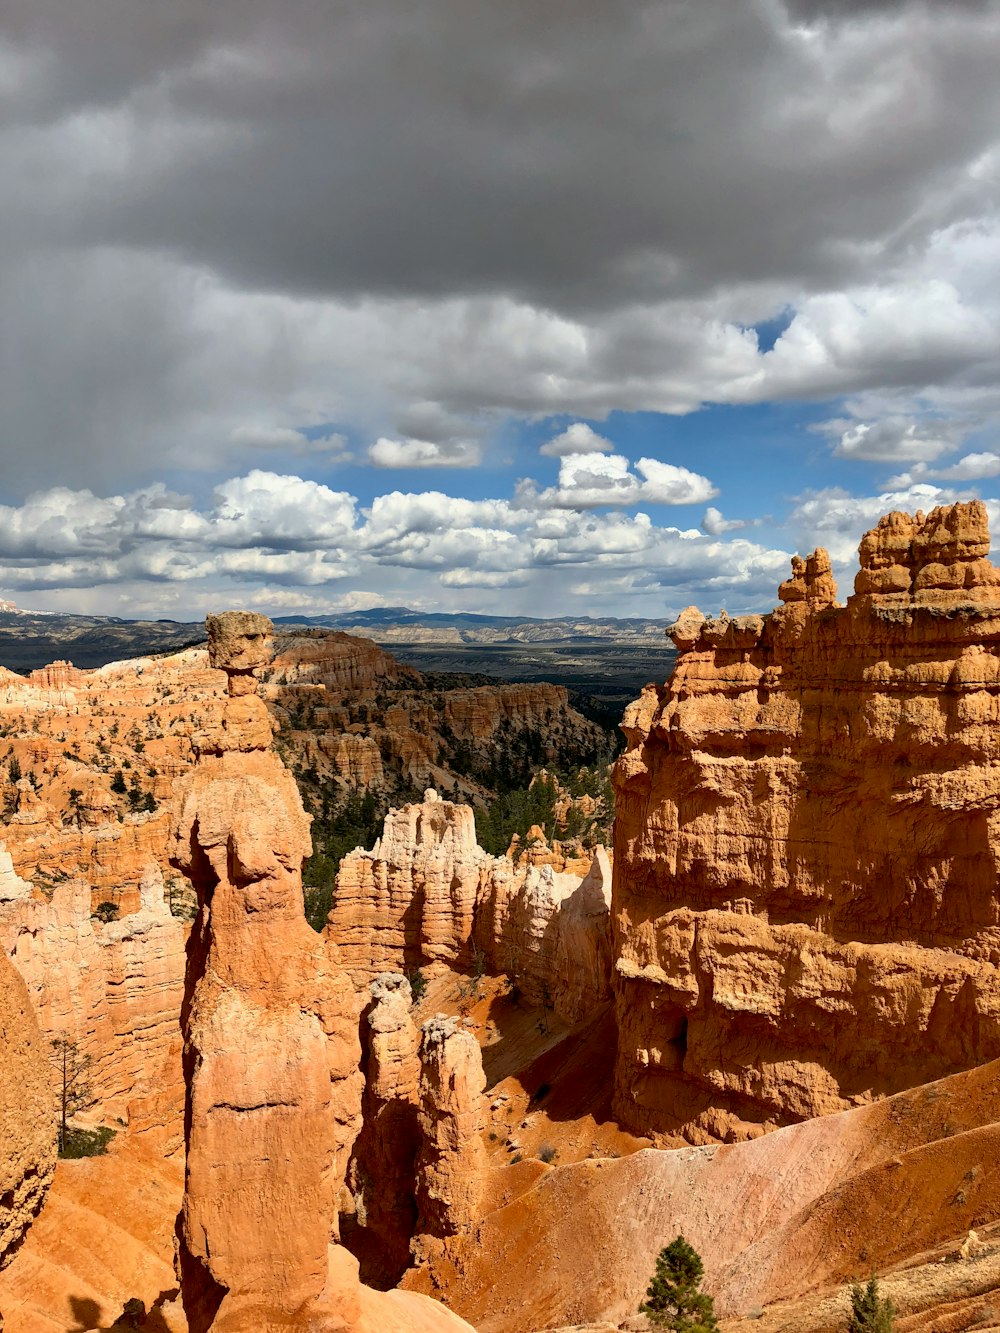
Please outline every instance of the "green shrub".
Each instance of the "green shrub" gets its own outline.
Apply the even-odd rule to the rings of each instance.
[[[558,1152],[554,1146],[547,1144],[539,1148],[538,1156],[541,1161],[546,1164],[550,1164],[556,1159]]]
[[[677,1333],[714,1333],[718,1326],[714,1313],[713,1298],[700,1290],[703,1273],[703,1265],[699,1255],[686,1241],[682,1235],[678,1235],[670,1244],[660,1251],[645,1300],[639,1307],[639,1312],[645,1314],[655,1328],[670,1329]]]
[[[880,1297],[877,1280],[874,1274],[864,1286],[857,1282],[853,1283],[850,1289],[851,1313],[848,1321],[847,1333],[891,1333],[896,1311],[890,1299]]]
[[[60,1158],[75,1159],[104,1155],[116,1131],[109,1127],[103,1126],[90,1130],[70,1126],[66,1129],[62,1147],[59,1153]]]
[[[91,915],[106,924],[118,919],[119,909],[117,904],[108,900],[99,903]]]
[[[412,1001],[413,1006],[418,1005],[426,992],[427,988],[427,981],[421,970],[418,968],[406,974],[408,980],[410,984]]]

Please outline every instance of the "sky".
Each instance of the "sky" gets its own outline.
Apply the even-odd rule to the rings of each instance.
[[[392,605],[526,615],[672,616],[692,602],[707,612],[768,610],[793,553],[828,547],[844,594],[850,592],[859,538],[882,514],[982,496],[1000,534],[1000,3],[819,0],[470,0],[170,0],[4,0],[0,27],[0,594],[32,609],[189,619],[236,605],[287,616]]]

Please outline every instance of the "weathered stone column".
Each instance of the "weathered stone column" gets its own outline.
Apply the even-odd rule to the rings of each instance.
[[[301,864],[311,849],[309,824],[292,776],[271,748],[272,724],[257,691],[256,671],[270,660],[270,621],[259,615],[233,612],[207,618],[210,662],[227,673],[229,696],[220,726],[196,738],[199,761],[180,792],[173,828],[172,862],[189,877],[197,892],[198,912],[189,944],[182,1022],[186,1089],[186,1183],[178,1230],[178,1264],[183,1305],[192,1332],[285,1329],[291,1322],[319,1330],[338,1328],[341,1322],[324,1293],[337,1199],[361,1104],[356,1001],[333,950],[311,929],[303,916]]]

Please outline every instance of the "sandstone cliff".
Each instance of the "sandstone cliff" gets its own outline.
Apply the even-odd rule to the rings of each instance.
[[[49,1050],[40,1033],[24,983],[7,960],[0,955],[0,1029],[3,1035],[3,1068],[0,1077],[0,1269],[10,1261],[41,1208],[54,1171],[56,1151],[56,1094],[49,1059]]]
[[[284,635],[262,691],[281,726],[281,741],[298,773],[309,775],[319,800],[324,794],[323,783],[332,779],[345,790],[375,785],[397,798],[432,784],[448,792],[475,794],[495,788],[499,773],[507,780],[515,770],[527,781],[539,764],[589,762],[608,746],[606,733],[570,706],[566,688],[547,684],[463,685],[460,678],[430,678],[402,664],[368,640],[339,632]]]
[[[615,984],[619,1034],[616,1110],[625,1123],[643,1130],[682,1131],[693,1140],[752,1136],[766,1128],[845,1108],[1000,1055],[1000,904],[996,891],[1000,823],[1000,573],[989,564],[986,511],[978,501],[911,517],[892,513],[863,539],[855,594],[840,608],[825,551],[796,562],[773,615],[707,619],[690,607],[670,630],[681,654],[667,686],[647,689],[625,715],[628,750],[616,765],[617,815],[614,874]]]
[[[88,1063],[87,1088],[93,1112],[103,1121],[128,1121],[130,1102],[152,1089],[172,1096],[177,1109],[181,1104],[181,1070],[177,1026],[183,989],[185,931],[181,922],[169,914],[159,867],[151,862],[140,886],[140,908],[118,920],[103,922],[91,914],[92,887],[78,878],[55,885],[50,894],[36,893],[24,880],[0,885],[0,943],[26,983],[46,1040],[66,1039]]]
[[[608,998],[610,991],[610,862],[600,847],[584,874],[557,872],[547,860],[548,848],[536,864],[526,855],[516,868],[508,857],[492,857],[477,844],[473,808],[443,800],[430,788],[422,801],[388,812],[381,837],[371,851],[358,850],[342,860],[326,934],[338,945],[344,965],[361,985],[381,971],[405,971],[432,961],[509,975],[530,1002],[549,1005],[573,1023],[580,1020]]]

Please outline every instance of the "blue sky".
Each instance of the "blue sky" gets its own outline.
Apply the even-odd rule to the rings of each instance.
[[[917,509],[979,494],[1000,513],[1000,83],[1000,5],[902,0],[767,0],[469,7],[430,0],[418,16],[400,0],[338,6],[307,0],[280,14],[268,0],[179,0],[167,13],[105,0],[14,2],[0,18],[0,170],[13,185],[0,227],[0,594],[37,608],[190,618],[233,604],[283,614],[402,603],[434,609],[671,616],[689,602],[742,611],[770,607],[791,553],[826,544],[846,595],[859,537],[887,508]]]

